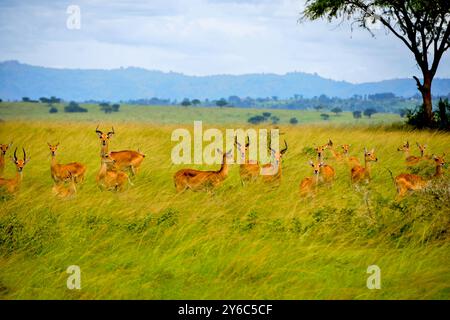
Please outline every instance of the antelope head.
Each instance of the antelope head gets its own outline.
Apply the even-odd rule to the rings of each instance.
[[[320,161],[321,162],[318,162],[314,163],[314,162],[310,160],[309,163],[309,164],[313,169],[313,171],[314,175],[318,175],[320,171],[320,169],[324,164],[324,163]]]
[[[445,161],[444,156],[445,158],[445,153],[441,156],[439,156],[433,155],[432,158],[435,162],[436,166],[444,167],[443,166],[445,165]]]
[[[346,154],[348,154],[350,146],[352,145],[349,144],[345,144],[341,145],[341,148],[343,149],[343,153]]]
[[[59,145],[59,141],[57,144],[53,145],[52,145],[49,143],[47,143],[49,147],[50,153],[51,151],[51,155],[53,158],[56,154],[57,149]]]
[[[95,131],[99,138],[103,146],[107,146],[108,143],[111,137],[115,134],[114,129],[112,126],[112,131],[110,131],[106,133],[104,133],[98,129],[99,127],[98,125]]]
[[[5,155],[8,149],[12,146],[12,142],[8,144],[0,144],[0,151],[1,151],[3,155]]]
[[[25,165],[29,162],[30,158],[27,158],[24,148],[22,148],[23,152],[23,159],[18,159],[16,154],[17,152],[17,146],[14,152],[14,157],[11,157],[11,161],[15,164],[16,168],[19,173],[22,172],[23,169]]]
[[[402,146],[398,147],[397,151],[409,152],[410,148],[409,150],[410,146],[408,141],[406,141]]]
[[[322,159],[323,154],[326,148],[327,149],[329,146],[328,142],[327,144],[320,146],[315,147],[315,149],[314,149],[316,152],[317,153],[318,159]]]
[[[425,144],[422,145],[417,142],[416,143],[416,144],[420,151],[422,157],[424,156],[426,148],[427,148],[427,145]]]
[[[365,161],[370,162],[377,162],[378,160],[375,154],[375,150],[373,149],[369,151],[365,148],[364,147],[364,151]]]
[[[281,162],[280,161],[288,149],[288,146],[286,140],[284,140],[285,147],[281,150],[277,152],[277,151],[271,148],[271,145],[270,147],[271,153],[277,162]]]
[[[245,145],[241,145],[237,140],[237,135],[235,138],[235,144],[238,149],[239,152],[242,159],[245,159],[246,153],[246,152],[248,149],[250,142],[249,144],[249,139],[247,136]]]

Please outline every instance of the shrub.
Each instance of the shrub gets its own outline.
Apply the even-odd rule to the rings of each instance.
[[[297,118],[293,117],[289,120],[290,124],[294,125],[299,123],[298,122]]]
[[[373,108],[369,108],[364,110],[364,115],[368,117],[369,118],[371,118],[372,115],[378,112]]]
[[[329,120],[329,116],[330,118],[329,114],[322,113],[320,116],[323,120]]]
[[[330,111],[334,113],[335,113],[336,116],[343,112],[343,110],[341,108],[337,107],[334,108],[330,110]]]
[[[362,116],[362,112],[360,111],[353,111],[353,118],[356,119],[360,119]]]
[[[256,125],[266,121],[266,118],[265,117],[260,115],[258,115],[250,117],[247,121],[251,124],[255,124]]]
[[[77,102],[71,101],[68,105],[64,107],[64,111],[70,113],[83,112],[87,112],[88,110],[79,106]]]
[[[55,107],[53,106],[49,109],[49,113],[57,113],[58,111],[59,110]]]

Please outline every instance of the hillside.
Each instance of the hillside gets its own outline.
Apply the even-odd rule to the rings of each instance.
[[[0,98],[4,100],[20,99],[25,96],[36,98],[53,95],[68,100],[84,101],[89,99],[114,101],[154,97],[176,99],[181,99],[186,97],[204,99],[214,99],[236,95],[242,97],[260,97],[277,96],[281,98],[291,97],[297,94],[309,98],[323,94],[343,98],[357,94],[361,95],[385,92],[392,92],[399,96],[408,97],[418,93],[413,79],[395,79],[378,82],[355,84],[323,78],[318,75],[299,72],[289,73],[284,75],[266,74],[191,76],[171,72],[167,73],[132,67],[108,70],[91,70],[47,68],[23,64],[16,61],[7,61],[0,63]],[[446,95],[450,93],[450,79],[435,79],[432,92],[436,95]]]

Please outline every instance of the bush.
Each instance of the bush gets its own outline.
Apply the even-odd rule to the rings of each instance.
[[[70,113],[83,112],[87,112],[88,110],[79,106],[77,102],[71,101],[68,105],[64,107],[64,111]]]
[[[373,108],[369,108],[364,110],[364,115],[368,117],[369,118],[371,118],[372,115],[378,112]]]
[[[272,120],[272,124],[278,124],[278,123],[280,120],[281,119],[276,116],[272,116],[270,119]]]
[[[330,117],[329,114],[322,113],[320,116],[323,120],[329,120]]]
[[[448,99],[440,100],[438,106],[438,110],[433,113],[433,119],[431,125],[427,123],[426,118],[426,114],[425,110],[424,105],[419,106],[412,110],[407,110],[406,115],[407,119],[406,123],[420,129],[427,127],[432,128],[444,130],[450,130],[449,117],[450,119],[450,104]]]
[[[298,124],[298,122],[297,118],[294,117],[289,120],[290,124],[294,125],[297,124]]]
[[[57,113],[58,111],[59,110],[55,107],[53,106],[49,109],[49,113]]]
[[[353,111],[353,118],[356,119],[360,119],[362,116],[362,112],[360,111]]]
[[[258,115],[250,117],[247,121],[251,124],[255,124],[256,125],[266,121],[266,118],[265,117],[260,115]]]
[[[343,110],[341,108],[337,107],[334,108],[330,110],[330,111],[334,113],[335,113],[336,116],[343,112]]]

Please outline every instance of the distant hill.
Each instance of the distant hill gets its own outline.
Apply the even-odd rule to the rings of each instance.
[[[355,84],[323,78],[318,75],[299,72],[289,73],[284,75],[268,74],[195,76],[184,75],[179,73],[155,71],[132,67],[108,70],[91,70],[47,68],[23,64],[16,61],[8,61],[0,63],[0,99],[20,99],[25,96],[35,99],[44,96],[56,96],[68,100],[84,101],[92,99],[114,101],[156,97],[182,100],[184,98],[214,99],[236,95],[242,97],[263,97],[276,96],[280,98],[292,97],[297,94],[309,98],[323,94],[332,97],[350,97],[356,94],[360,95],[387,92],[391,92],[399,96],[408,97],[418,93],[413,79],[396,79],[377,82]],[[446,95],[450,93],[450,79],[435,79],[433,86],[433,95]]]

